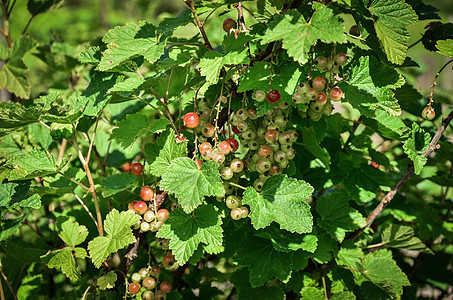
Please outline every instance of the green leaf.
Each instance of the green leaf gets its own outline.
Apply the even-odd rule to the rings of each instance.
[[[384,249],[367,254],[362,263],[361,270],[362,275],[374,284],[379,287],[390,295],[392,299],[400,299],[403,292],[403,286],[409,286],[410,284],[406,276],[391,257],[391,251]]]
[[[45,254],[47,251],[43,249],[35,248],[19,240],[12,241],[11,239],[7,241],[2,241],[0,244],[0,248],[7,254],[8,258],[15,260],[24,264],[28,265],[40,260],[40,256]]]
[[[415,234],[413,228],[408,226],[393,224],[388,224],[384,229],[381,234],[382,244],[386,247],[396,248],[400,248],[418,251],[427,253],[434,254],[419,238],[415,237]]]
[[[22,105],[18,103],[13,104],[9,102],[0,102],[0,128],[9,128],[7,129],[19,128],[34,123],[39,122],[41,115],[43,111],[40,106],[32,106],[27,108]]]
[[[291,232],[304,233],[312,232],[313,218],[310,212],[310,207],[304,200],[308,198],[313,192],[313,187],[304,181],[286,177],[287,175],[280,174],[269,178],[265,183],[261,192],[259,193],[252,187],[247,187],[243,197],[243,204],[250,205],[250,218],[255,229],[259,229],[268,226],[273,222],[279,223],[281,228]]]
[[[244,92],[250,90],[260,90],[260,89],[265,91],[269,89],[269,82],[270,70],[269,72],[270,63],[258,62],[251,67],[250,67],[245,70],[244,75],[241,76],[240,81],[238,88],[238,92]]]
[[[131,188],[132,184],[136,178],[136,176],[131,173],[118,173],[102,179],[101,183],[103,187],[102,192],[103,197],[109,197],[116,194],[117,193],[125,190],[129,188]]]
[[[317,288],[313,287],[304,287],[301,292],[302,299],[305,300],[324,300],[325,298],[323,291]]]
[[[238,249],[236,259],[239,264],[247,266],[250,273],[250,282],[253,287],[261,286],[274,277],[283,281],[288,279],[291,273],[291,254],[282,252],[275,250],[272,244],[269,240],[255,237],[252,237],[245,240]]]
[[[89,242],[88,249],[90,256],[96,268],[99,268],[104,260],[108,257],[108,255],[117,251],[132,243],[136,240],[132,232],[131,226],[140,220],[140,216],[134,213],[123,211],[120,213],[114,208],[107,216],[104,223],[104,229],[107,236],[99,236]]]
[[[30,187],[30,181],[20,181],[18,182],[7,182],[0,185],[0,210],[3,206],[7,209],[14,209],[18,210],[21,208],[28,208],[39,209],[41,206],[41,198],[38,194],[27,195]]]
[[[157,119],[152,122],[150,130],[154,133],[161,133],[161,132],[166,130],[167,127],[170,123],[168,119],[163,118],[161,119]]]
[[[20,98],[26,99],[30,97],[31,87],[27,77],[27,73],[28,69],[24,63],[20,60],[18,60],[13,62],[9,62],[3,65],[0,71],[0,88],[6,88],[6,89]]]
[[[151,174],[155,176],[162,176],[170,165],[173,159],[180,157],[187,156],[187,141],[181,143],[177,143],[175,137],[175,133],[172,129],[168,129],[162,134],[158,137],[156,143],[149,143],[145,145],[144,150],[147,161],[148,169]]]
[[[410,137],[406,141],[403,146],[404,151],[408,156],[414,163],[414,170],[416,175],[419,175],[423,167],[427,163],[427,158],[420,155],[426,150],[430,143],[431,138],[429,134],[422,129],[415,121],[412,125],[412,132]]]
[[[90,64],[97,65],[100,63],[102,55],[99,46],[93,46],[79,53],[78,58],[79,61],[84,64]]]
[[[168,191],[176,196],[180,205],[186,213],[190,213],[203,202],[205,196],[221,196],[224,190],[218,169],[218,164],[213,161],[208,161],[204,163],[201,170],[199,170],[197,164],[191,159],[187,157],[180,157],[173,160],[162,176],[162,179],[160,183],[161,188]]]
[[[314,3],[315,12],[308,22],[297,10],[291,10],[282,15],[275,15],[273,19],[268,23],[268,27],[262,39],[262,44],[270,43],[274,41],[283,40],[282,47],[287,50],[288,54],[301,64],[305,64],[308,60],[308,54],[312,45],[315,45],[319,39],[326,43],[331,43],[335,42],[342,43],[346,42],[346,37],[344,33],[344,29],[341,19],[333,14],[333,10],[319,3]]]
[[[377,35],[381,42],[388,59],[393,63],[400,65],[404,62],[407,54],[408,44],[410,36],[406,28],[408,26],[417,22],[418,18],[412,7],[403,0],[374,0],[369,8],[369,10],[373,16],[374,24]]]
[[[448,39],[446,40],[441,40],[437,41],[436,46],[436,47],[438,50],[437,52],[441,54],[446,56],[453,57],[453,39]]]
[[[118,128],[113,129],[112,133],[109,139],[110,140],[116,139],[126,151],[128,154],[132,149],[133,144],[138,137],[149,131],[149,121],[146,115],[138,113],[127,115],[126,119],[122,120],[117,124]]]
[[[56,165],[55,160],[53,155],[43,150],[37,149],[27,152],[23,151],[11,157],[7,162],[6,166],[13,169],[8,178],[11,180],[23,179],[31,179],[35,177],[42,177],[48,175],[54,174],[58,171],[58,167]]]
[[[140,21],[137,23],[128,23],[124,26],[118,26],[110,30],[103,38],[103,42],[107,44],[107,48],[104,52],[99,66],[99,70],[104,71],[110,70],[115,67],[129,60],[142,55],[149,63],[153,63],[163,55],[165,43],[161,42],[155,32],[156,28],[152,25],[144,21]]]
[[[283,252],[292,252],[301,249],[312,253],[316,250],[317,246],[317,236],[313,234],[304,234],[302,235],[291,233],[285,230],[281,230],[276,226],[271,225],[259,231],[254,235],[263,238],[268,239],[272,242],[274,249]]]
[[[50,268],[60,269],[71,281],[75,281],[80,278],[81,272],[79,268],[77,267],[75,259],[71,250],[71,248],[66,248],[54,251],[50,251],[46,254],[41,257],[41,261],[45,264]]]
[[[316,204],[316,209],[321,217],[321,221],[318,223],[320,227],[325,229],[331,236],[341,243],[345,237],[345,233],[354,231],[365,226],[366,224],[366,219],[356,210],[349,207],[347,193],[343,192],[335,192],[319,198]]]
[[[22,227],[22,222],[25,216],[25,215],[10,219],[2,218],[0,221],[0,241],[3,241],[8,239],[15,234],[18,230],[21,225]]]
[[[305,149],[319,159],[328,171],[330,171],[330,155],[326,149],[320,146],[321,140],[316,134],[313,127],[301,127],[302,142],[298,142],[298,144],[302,145]]]
[[[375,116],[372,120],[367,118],[363,119],[363,123],[386,138],[399,140],[403,139],[408,135],[410,130],[401,119],[395,116],[390,115],[386,112],[380,109],[375,111]]]
[[[109,89],[107,93],[111,93],[115,92],[119,93],[122,97],[128,97],[133,93],[134,93],[136,89],[140,87],[145,81],[145,80],[140,77],[136,77],[138,78],[128,78],[125,80],[121,82],[116,83],[113,87]]]
[[[194,211],[193,215],[189,215],[180,209],[172,211],[169,218],[162,226],[156,237],[170,239],[170,248],[179,264],[182,265],[187,262],[201,243],[208,245],[218,246],[222,245],[223,238],[223,234],[221,214],[217,208],[212,205],[204,205]]]
[[[47,10],[52,7],[52,5],[58,2],[58,0],[28,0],[27,3],[27,8],[31,15],[37,15],[37,14],[45,12]]]
[[[116,275],[115,271],[111,271],[109,272],[103,276],[99,277],[97,280],[97,284],[101,290],[103,290],[110,289],[115,287],[115,283],[117,279],[117,275]]]
[[[184,26],[188,24],[193,21],[193,16],[191,11],[190,9],[186,9],[177,16],[173,18],[166,18],[161,22],[159,24],[157,28],[157,33],[162,34],[173,31],[180,27]]]
[[[349,103],[367,117],[375,117],[375,109],[381,109],[393,116],[398,116],[402,113],[397,101],[394,97],[393,89],[400,87],[404,84],[405,80],[395,69],[388,66],[379,61],[373,56],[366,55],[367,53],[359,52],[356,56],[351,65],[350,76],[347,84],[344,82],[339,84],[339,86],[345,94],[345,97]]]
[[[329,300],[354,300],[356,299],[355,295],[351,292],[341,292],[333,295],[332,296]]]
[[[60,232],[59,236],[67,245],[75,247],[76,245],[80,244],[85,241],[85,240],[88,235],[88,231],[86,227],[70,220],[68,220],[62,224],[62,232]]]
[[[207,81],[212,84],[216,84],[218,82],[220,73],[223,66],[227,65],[248,64],[249,62],[248,53],[248,49],[246,48],[241,52],[230,52],[224,55],[218,52],[214,51],[207,52],[200,60],[198,66],[201,70],[201,75],[205,76]]]

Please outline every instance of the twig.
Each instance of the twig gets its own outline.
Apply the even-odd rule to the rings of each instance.
[[[2,284],[2,280],[0,278],[0,299],[2,300],[6,300],[5,297],[3,288]]]
[[[80,161],[81,161],[88,179],[88,181],[90,185],[89,191],[91,192],[94,202],[96,213],[98,224],[98,231],[100,236],[104,236],[103,225],[102,216],[100,210],[99,201],[97,196],[93,179],[89,166],[84,157],[78,145],[76,135],[74,135],[74,141],[69,140],[78,154]]]
[[[0,267],[0,273],[2,274],[3,278],[7,285],[14,299],[17,300],[17,296],[12,287],[6,275],[3,270],[3,267]]]
[[[451,59],[451,60],[444,64],[437,74],[436,75],[434,79],[433,84],[431,87],[431,92],[429,98],[429,102],[428,106],[431,107],[432,103],[434,103],[433,97],[434,95],[434,90],[437,85],[437,80],[440,74],[449,64],[453,62],[453,59]]]
[[[92,136],[91,141],[90,141],[88,136],[87,136],[90,143],[88,153],[86,159],[86,163],[88,164],[90,160],[91,154],[93,147],[93,145],[97,129],[99,119],[99,115],[96,120],[94,131]]]
[[[325,278],[324,274],[322,277],[323,290],[324,290],[325,299],[328,300],[327,289]]]
[[[239,2],[234,5],[236,8],[238,12],[238,16],[239,22],[241,26],[241,30],[243,31],[247,31],[247,28],[245,24],[244,16],[242,6],[242,2]]]
[[[67,179],[76,184],[84,189],[89,192],[91,192],[90,188],[89,188],[82,183],[75,180],[69,176],[68,176],[60,171],[58,171],[59,174],[63,176]]]
[[[212,13],[216,11],[219,7],[216,7],[210,12],[209,13],[205,19],[201,24],[203,25],[201,26],[204,26],[207,20],[212,14]]]
[[[16,0],[13,0],[13,2],[8,11],[7,12],[6,16],[7,16],[8,19],[16,2]]]
[[[245,190],[246,190],[246,188],[238,184],[232,182],[228,182],[228,184],[242,189]]]
[[[421,38],[412,44],[408,46],[408,50],[409,49],[413,47],[422,41],[422,38]]]
[[[205,43],[205,44],[209,50],[213,50],[213,48],[209,41],[205,31],[203,27],[203,23],[201,23],[193,3],[191,0],[184,0],[184,1],[188,7],[189,7],[193,14],[195,19],[196,25],[199,31],[202,36]]]
[[[98,226],[98,224],[96,220],[88,208],[83,201],[77,194],[73,192],[73,194],[75,197],[79,202],[82,206],[87,212],[94,222],[97,228]]]
[[[50,130],[50,126],[46,124],[41,120],[39,120],[39,123],[45,127]]]
[[[67,140],[65,139],[63,139],[62,142],[59,147],[58,162],[61,163],[63,159],[64,155],[67,145]]]
[[[34,16],[33,14],[27,23],[24,29],[23,30],[21,35],[24,35],[26,32],[29,26],[36,15],[35,13]]]
[[[391,190],[387,194],[384,198],[367,218],[365,227],[354,232],[348,239],[354,239],[358,237],[363,231],[371,225],[374,221],[382,212],[385,207],[391,202],[393,198],[401,187],[408,179],[414,171],[414,167],[412,163],[408,168],[404,174]],[[432,139],[429,145],[421,155],[421,156],[426,158],[437,148],[437,144],[439,140],[452,120],[453,118],[453,108],[445,119],[443,118],[441,125],[437,132]]]

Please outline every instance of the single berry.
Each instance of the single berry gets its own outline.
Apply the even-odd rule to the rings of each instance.
[[[156,278],[159,277],[161,271],[159,266],[153,266],[151,269],[150,275]]]
[[[280,99],[280,94],[278,90],[270,90],[266,96],[267,101],[271,103],[275,103],[279,101]]]
[[[204,107],[200,109],[198,113],[199,118],[203,120],[209,120],[211,113],[211,109],[208,107]],[[189,125],[188,127],[190,127]]]
[[[299,103],[303,103],[305,99],[304,98],[299,92],[297,92],[292,95],[292,102],[297,104]]]
[[[224,180],[228,180],[232,178],[234,174],[230,167],[224,167],[223,169],[222,167],[221,173],[220,171],[221,177]]]
[[[193,112],[189,112],[184,116],[183,120],[185,124],[188,128],[194,128],[198,126],[200,122],[200,119],[197,113]]]
[[[435,112],[434,108],[430,107],[425,107],[422,112],[422,117],[428,120],[433,120],[435,117]]]
[[[137,201],[134,200],[134,201],[129,202],[128,205],[128,210],[131,210],[135,212],[134,205],[135,205]]]
[[[168,219],[169,215],[169,213],[167,209],[159,209],[157,212],[156,217],[158,221],[164,222]]]
[[[148,269],[146,268],[141,268],[138,272],[141,276],[142,280],[143,279],[148,276]]]
[[[122,172],[129,172],[131,168],[131,163],[129,162],[125,163],[121,168]]]
[[[321,92],[318,95],[317,101],[320,105],[324,105],[327,101],[327,95],[325,93]]]
[[[248,117],[247,111],[244,109],[243,108],[239,109],[236,113],[236,116],[238,120],[242,120],[243,121],[247,119]]]
[[[149,209],[144,213],[143,218],[145,221],[146,222],[152,222],[156,217],[155,212],[153,210]]]
[[[140,162],[136,162],[131,165],[131,173],[135,175],[136,176],[138,176],[142,174],[143,170],[143,166]]]
[[[257,90],[254,95],[254,97],[257,102],[261,102],[265,100],[266,96],[265,92],[261,90]]]
[[[314,64],[315,66],[321,71],[326,69],[327,65],[327,60],[326,58],[322,56],[319,56],[315,59]]]
[[[359,29],[358,25],[352,25],[350,28],[349,32],[351,35],[359,37],[361,34],[360,27]]]
[[[283,150],[279,150],[275,152],[274,156],[274,160],[278,163],[285,161],[287,159],[287,155],[286,152],[282,151]]]
[[[247,130],[248,129],[248,125],[247,122],[243,121],[238,121],[237,126],[237,130],[238,128],[239,132],[243,132]]]
[[[218,151],[217,152],[216,151],[212,157],[212,160],[218,162],[216,163],[222,164],[225,160],[225,155],[222,153]]]
[[[235,159],[232,160],[230,164],[230,169],[235,173],[240,173],[244,168],[244,162],[240,159],[235,158]]]
[[[348,57],[343,53],[338,53],[335,57],[335,61],[337,62],[339,66],[344,66],[346,63],[348,59]]]
[[[158,242],[158,246],[162,249],[167,250],[169,249],[170,240],[166,239],[163,239]],[[177,202],[172,202],[175,203]]]
[[[264,180],[260,178],[254,181],[253,186],[254,187],[257,192],[258,190],[258,192],[262,190],[264,184]]]
[[[254,109],[250,109],[249,108],[248,115],[250,118],[250,119],[254,120],[258,118],[257,111]]]
[[[160,290],[159,290],[155,292],[155,296],[154,300],[165,300],[167,296],[166,297],[166,293]]]
[[[131,279],[133,282],[137,282],[141,281],[142,278],[140,274],[136,272],[137,273],[133,273],[131,277]]]
[[[318,91],[313,88],[310,88],[308,92],[306,94],[307,98],[309,98],[311,100],[316,100],[318,96]]]
[[[229,195],[225,200],[226,206],[230,209],[234,209],[241,205],[241,201],[238,197],[233,195]]]
[[[143,291],[142,298],[144,300],[154,300],[155,298],[155,296],[153,292],[151,291],[145,291],[144,293]]]
[[[330,98],[334,101],[338,101],[344,98],[344,94],[339,87],[335,87],[331,90],[330,94]]]
[[[241,218],[245,218],[247,217],[249,213],[249,209],[245,206],[241,206],[243,207],[240,207],[241,211]]]
[[[208,149],[203,152],[201,152],[201,155],[204,160],[211,160],[213,157],[215,153],[215,151],[211,148]]]
[[[226,155],[230,153],[231,151],[231,146],[229,142],[227,141],[223,141],[218,144],[218,150],[222,153]]]
[[[203,136],[207,137],[211,137],[213,136],[215,132],[215,128],[212,124],[208,123],[207,123],[203,125],[201,131],[203,135]]]
[[[171,283],[167,281],[165,281],[160,284],[160,290],[165,293],[169,293],[171,291],[172,287]]]
[[[230,215],[233,220],[237,220],[241,219],[242,214],[242,210],[239,208],[235,208],[230,211]]]
[[[153,199],[155,194],[154,189],[149,186],[144,186],[140,191],[140,196],[144,201],[148,201],[152,199]]]
[[[141,285],[137,282],[133,282],[131,283],[130,283],[128,288],[129,292],[129,293],[133,294],[137,294],[140,290],[141,289]]]
[[[262,174],[269,170],[271,166],[271,163],[269,159],[259,159],[256,163],[256,168],[257,172],[261,173]]]
[[[265,140],[269,143],[278,139],[278,134],[276,130],[272,129],[270,130],[268,130],[265,135]]]
[[[231,152],[235,152],[238,148],[239,147],[239,143],[236,139],[232,138],[228,138],[227,141],[230,144],[231,148]]]
[[[209,142],[205,142],[199,145],[199,149],[200,153],[204,154],[202,153],[204,152],[208,149],[212,149],[212,147],[210,143]]]
[[[326,81],[324,77],[320,76],[318,76],[313,80],[313,84],[312,85],[315,90],[320,91],[324,90],[324,89],[326,85]]]
[[[150,224],[146,222],[142,222],[140,227],[141,231],[146,232],[150,230]]]
[[[258,153],[261,158],[265,158],[269,159],[273,156],[273,152],[272,148],[268,145],[264,145],[262,146],[261,146],[258,152]]]
[[[137,213],[141,215],[145,213],[146,212],[148,208],[147,204],[143,201],[137,201],[134,205],[134,209],[136,212]]]
[[[167,255],[163,257],[162,264],[167,268],[172,267],[174,265],[175,261],[175,257],[172,255]]]
[[[228,18],[224,20],[223,24],[223,28],[225,32],[230,33],[231,30],[237,28],[237,23],[234,19],[230,18]]]

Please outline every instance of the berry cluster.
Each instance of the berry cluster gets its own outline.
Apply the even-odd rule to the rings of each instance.
[[[331,101],[338,101],[344,98],[344,94],[338,86],[332,86],[334,79],[334,75],[338,72],[340,67],[345,65],[348,58],[344,53],[340,53],[329,60],[322,56],[317,57],[314,62],[315,67],[320,71],[325,72],[324,76],[318,76],[312,80],[311,85],[307,82],[301,82],[297,87],[297,92],[292,95],[292,102],[296,104],[304,104],[306,107],[306,113],[311,120],[316,121],[320,120],[323,114],[330,115],[333,109]]]
[[[248,216],[249,212],[248,208],[247,207],[242,205],[242,200],[238,197],[234,195],[229,195],[225,200],[226,205],[230,210],[231,208],[230,215],[233,220],[238,220],[242,218],[246,218]]]
[[[159,284],[159,277],[161,270],[159,266],[155,266],[150,268],[142,268],[137,272],[132,274],[131,278],[132,282],[129,284],[128,289],[129,293],[136,295],[143,288],[142,299],[147,300],[163,300],[167,298],[166,294],[170,292],[172,288],[172,284],[168,281],[164,281]],[[174,256],[173,259],[174,262]]]

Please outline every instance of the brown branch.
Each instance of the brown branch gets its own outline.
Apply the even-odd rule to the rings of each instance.
[[[404,174],[391,190],[387,194],[384,198],[367,218],[365,227],[354,232],[348,239],[354,239],[358,237],[365,229],[369,227],[382,212],[385,207],[390,204],[390,203],[398,191],[401,187],[408,179],[414,172],[414,167],[412,163],[408,168]],[[443,118],[441,125],[437,132],[432,139],[429,145],[422,154],[421,156],[426,158],[436,149],[438,149],[438,142],[453,118],[453,108],[447,117]]]
[[[213,50],[213,48],[209,41],[205,31],[203,27],[203,23],[200,20],[197,13],[193,3],[191,0],[184,0],[184,1],[191,11],[194,16],[196,25],[199,31],[202,36],[205,43],[205,44],[209,50]]]
[[[243,31],[247,31],[247,28],[245,24],[244,16],[243,11],[242,2],[239,2],[234,5],[236,8],[237,9],[239,22],[241,26],[241,30]]]
[[[453,62],[453,59],[451,59],[451,60],[444,64],[437,74],[436,75],[434,79],[433,84],[431,87],[431,92],[429,98],[429,102],[428,106],[431,107],[432,103],[434,103],[433,97],[434,95],[434,90],[437,85],[437,80],[440,74],[449,64]]]
[[[17,296],[15,292],[14,291],[12,286],[8,280],[8,279],[5,273],[4,272],[2,267],[0,267],[0,272],[3,277],[3,278],[9,289],[14,299],[17,300]],[[1,282],[1,278],[0,280]]]

